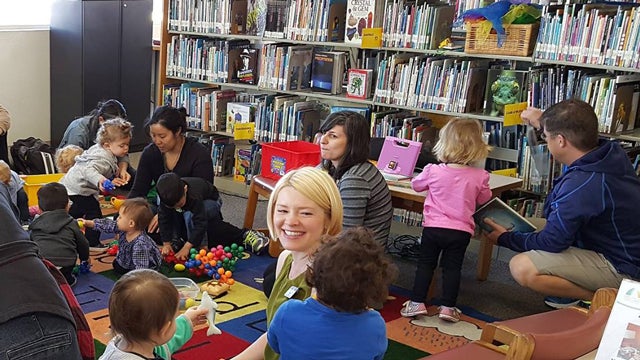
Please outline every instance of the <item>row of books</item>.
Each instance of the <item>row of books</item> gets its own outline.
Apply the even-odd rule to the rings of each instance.
[[[235,122],[245,123],[252,122],[255,111],[251,105],[266,94],[239,92],[229,89],[223,90],[217,87],[209,87],[205,85],[194,83],[183,83],[181,84],[168,84],[163,87],[164,103],[176,107],[183,107],[188,110],[187,123],[190,128],[207,132],[214,131],[232,134]]]
[[[640,68],[640,8],[635,4],[567,4],[562,7],[546,12],[543,16],[534,55],[536,59],[559,60],[580,63],[635,68]]]
[[[173,35],[167,47],[167,65],[166,72],[167,76],[181,77],[195,80],[199,80],[228,83],[236,83],[257,84],[257,61],[258,55],[257,50],[251,47],[251,43],[247,40],[218,40],[181,35]]]
[[[312,142],[320,126],[321,121],[325,118],[328,113],[325,107],[315,100],[309,101],[301,97],[292,95],[269,95],[258,100],[256,104],[257,109],[255,123],[256,123],[255,140],[263,142],[288,141],[299,140]]]
[[[617,75],[596,70],[583,69],[563,66],[540,66],[530,69],[530,76],[531,80],[528,91],[530,105],[543,109],[563,100],[571,98],[575,98],[588,102],[593,108],[599,120],[599,131],[603,133],[621,133],[635,128],[640,122],[640,74],[624,75]]]
[[[401,0],[399,1],[387,2],[384,15],[382,41],[382,46],[386,47],[424,49],[437,49],[441,41],[451,36],[451,30],[455,14],[455,7],[446,3],[432,4],[426,3],[418,4],[413,1],[407,1]]]
[[[508,70],[501,62],[496,64],[490,60],[404,54],[395,54],[380,61],[374,97],[374,101],[388,104],[435,110],[465,113],[482,112],[495,116],[503,115],[503,105],[509,103],[518,103],[525,98],[523,90],[526,85],[526,71]]]
[[[384,1],[363,0],[291,0],[170,0],[169,5],[169,19],[168,26],[170,31],[196,32],[206,34],[246,34],[268,38],[326,42],[338,42],[342,41],[360,43],[364,28],[381,27]]]

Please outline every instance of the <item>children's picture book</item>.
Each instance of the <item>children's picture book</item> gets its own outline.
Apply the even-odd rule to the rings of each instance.
[[[504,227],[509,231],[528,232],[532,232],[536,230],[535,226],[525,218],[519,214],[500,199],[496,197],[491,200],[477,210],[473,215],[473,217],[477,225],[487,232],[491,232],[492,228],[484,222],[484,218],[489,218],[498,224]]]
[[[248,103],[229,102],[227,105],[227,113],[226,132],[233,133],[235,123],[248,123],[254,121],[255,111],[255,105]]]
[[[615,301],[596,354],[595,360],[627,360],[640,358],[640,282],[624,279],[619,287]]]
[[[371,93],[372,78],[373,70],[369,69],[357,69],[353,68],[348,70],[348,78],[346,96],[351,98],[366,99],[370,97]]]
[[[248,0],[233,0],[231,3],[231,11],[230,15],[231,21],[230,30],[231,34],[245,34],[247,30],[247,20]]]
[[[640,75],[635,74],[633,75],[620,75],[616,77],[616,83],[614,93],[614,98],[611,121],[607,130],[611,133],[620,133],[624,131],[631,130],[635,128],[639,114],[638,108],[640,97]]]
[[[485,114],[492,116],[504,116],[504,105],[518,103],[522,101],[523,95],[527,91],[523,91],[526,86],[526,77],[527,71],[500,69],[489,69],[485,94]]]
[[[234,171],[234,181],[246,183],[248,177],[250,180],[251,172],[251,149],[243,149],[239,148],[236,152],[235,164]]]
[[[246,34],[251,35],[258,36],[262,36],[265,30],[267,10],[267,0],[248,0],[247,7]]]

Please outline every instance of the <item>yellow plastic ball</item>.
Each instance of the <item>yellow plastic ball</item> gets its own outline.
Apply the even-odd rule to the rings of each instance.
[[[184,264],[179,264],[179,263],[174,265],[174,270],[180,272],[185,270],[186,268]]]
[[[185,301],[185,309],[188,309],[196,305],[196,303],[194,299],[192,298],[187,298]]]

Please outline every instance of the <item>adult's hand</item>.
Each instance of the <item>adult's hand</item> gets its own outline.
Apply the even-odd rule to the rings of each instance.
[[[542,115],[543,111],[537,108],[533,107],[529,107],[521,113],[521,117],[523,121],[526,125],[530,125],[537,129],[540,129],[540,118]]]
[[[486,237],[491,240],[492,243],[497,244],[498,239],[500,235],[508,231],[507,230],[507,229],[502,226],[498,224],[490,218],[485,218],[483,221],[493,229],[492,231],[485,234]]]
[[[148,227],[148,231],[149,233],[153,233],[158,231],[158,216],[159,215],[155,214],[150,223]]]
[[[127,172],[127,168],[126,166],[123,168],[119,168],[117,176],[117,178],[121,179],[124,183],[125,184],[127,184],[130,180],[131,182],[131,175]]]

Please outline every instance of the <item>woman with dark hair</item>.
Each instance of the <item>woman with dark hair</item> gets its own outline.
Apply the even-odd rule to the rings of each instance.
[[[74,145],[78,146],[84,150],[87,150],[96,143],[96,138],[98,130],[104,121],[116,118],[121,118],[127,121],[127,113],[122,103],[115,99],[110,99],[103,102],[99,102],[96,107],[87,115],[72,121],[64,132],[63,137],[57,149],[61,149],[68,145]],[[117,176],[128,183],[131,179],[135,177],[135,170],[129,166],[129,160],[128,155],[118,159],[118,166],[119,170]]]
[[[148,198],[153,210],[157,214],[157,204],[155,185],[162,174],[172,172],[182,177],[194,177],[201,178],[213,184],[214,178],[213,167],[209,150],[194,138],[184,136],[187,129],[186,109],[182,108],[179,109],[166,105],[157,108],[145,125],[149,132],[152,142],[143,149],[138,166],[137,174],[128,198],[143,197]],[[240,232],[246,246],[251,248],[253,252],[260,253],[268,242],[267,237],[256,231],[240,229],[234,227],[233,231]],[[148,233],[155,233],[158,229],[158,218],[156,214],[148,228]]]
[[[96,108],[92,110],[89,114],[85,116],[72,121],[68,126],[58,147],[61,148],[69,144],[77,145],[85,150],[94,145],[98,129],[103,122],[110,119],[118,117],[127,120],[127,114],[125,108],[118,100],[112,99],[103,102],[99,102]]]
[[[343,224],[345,228],[363,226],[373,231],[377,241],[384,245],[389,235],[393,212],[389,189],[383,176],[375,166],[368,161],[370,140],[369,125],[365,118],[360,114],[352,111],[341,111],[329,115],[320,127],[321,136],[320,141],[322,162],[320,166],[330,174],[336,182],[343,202],[344,210]]]

